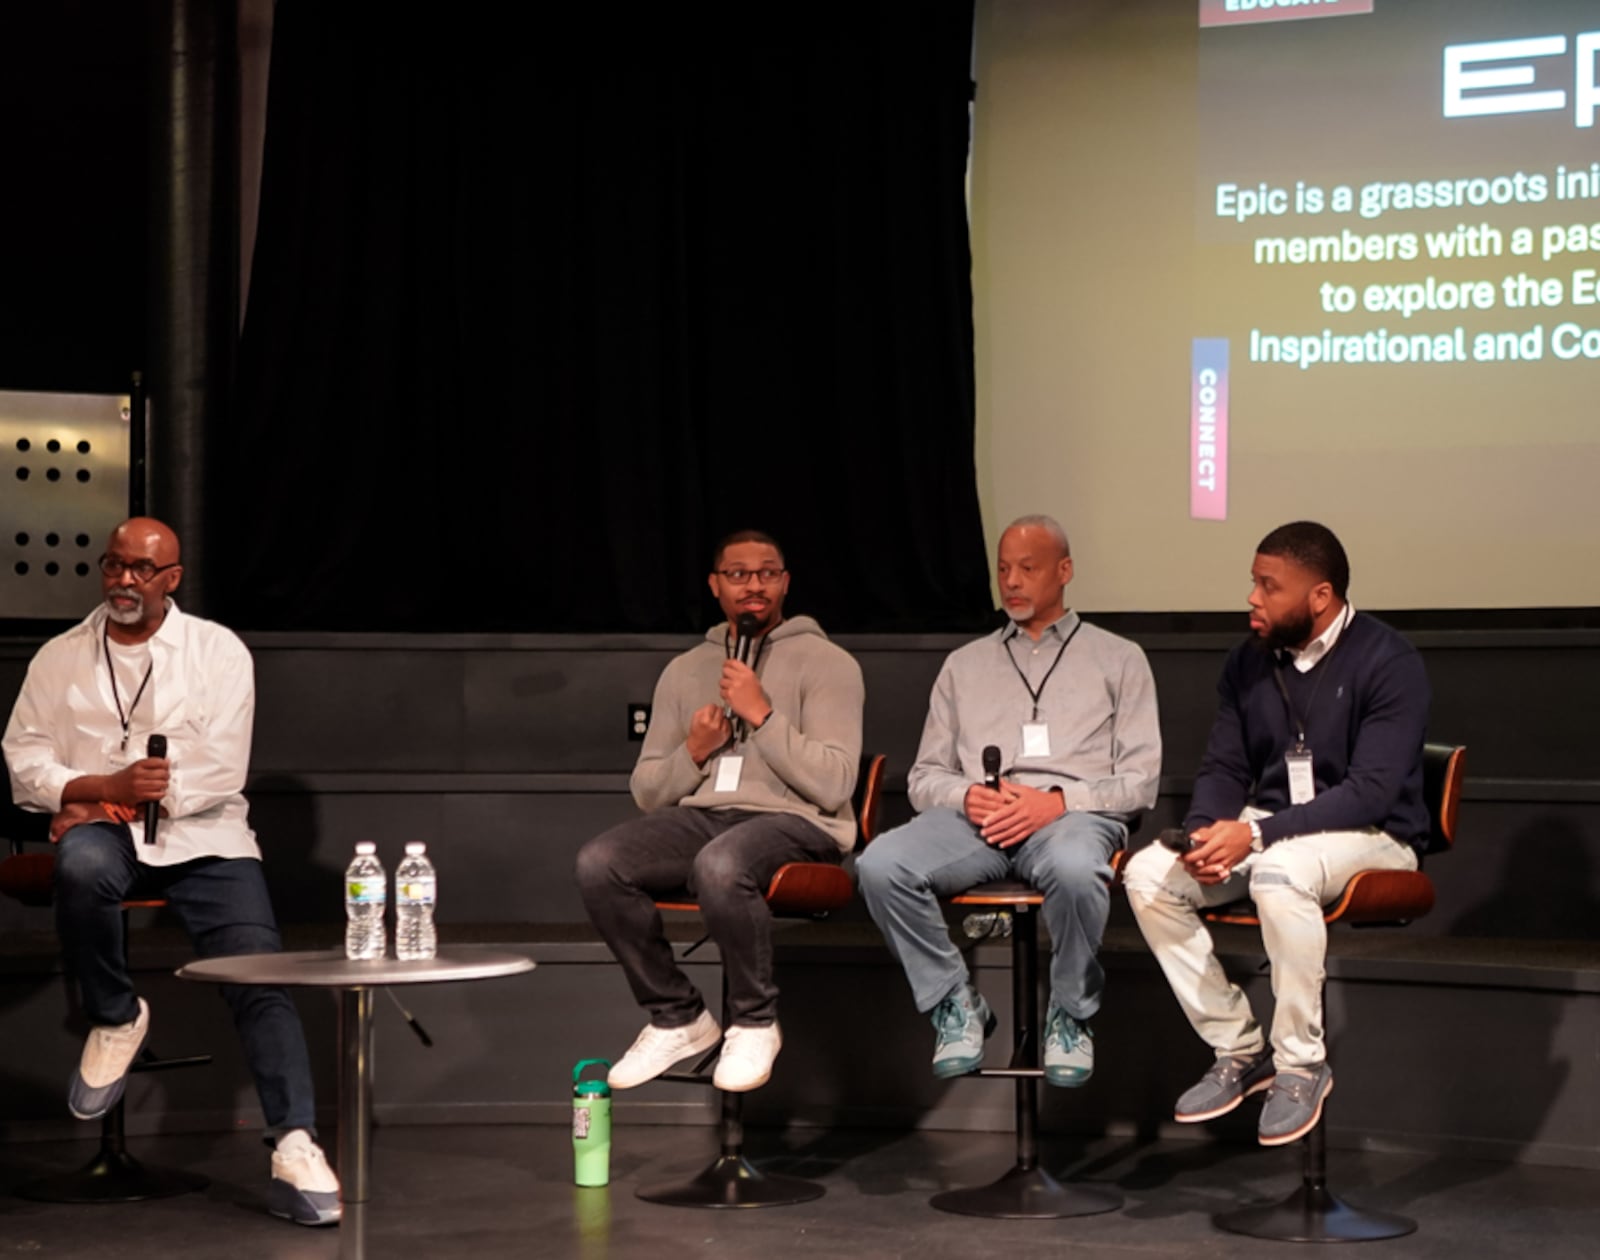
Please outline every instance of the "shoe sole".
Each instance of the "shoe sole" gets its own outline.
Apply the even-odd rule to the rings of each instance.
[[[1062,1088],[1073,1088],[1080,1087],[1088,1082],[1092,1078],[1093,1069],[1077,1069],[1059,1070],[1054,1073],[1047,1067],[1044,1071],[1044,1079],[1050,1085]]]
[[[1246,1098],[1269,1089],[1275,1080],[1275,1074],[1250,1086],[1225,1105],[1204,1112],[1186,1113],[1173,1112],[1175,1121],[1181,1123],[1202,1123],[1228,1114],[1239,1107]]]
[[[1320,1121],[1325,1101],[1332,1092],[1333,1083],[1331,1077],[1317,1102],[1309,1120],[1294,1131],[1285,1134],[1270,1136],[1258,1133],[1258,1143],[1263,1146],[1279,1146],[1289,1144],[1299,1140],[1313,1130]]]
[[[110,1090],[97,1109],[92,1111],[81,1111],[73,1100],[73,1095],[82,1079],[81,1068],[75,1069],[68,1088],[68,1111],[76,1118],[82,1121],[91,1121],[101,1119],[118,1104],[124,1095],[128,1078],[148,1038],[149,1026],[148,1021],[138,1044],[134,1049],[127,1068],[118,1079],[105,1086],[91,1088],[83,1081],[84,1090]]]
[[[949,1079],[971,1073],[982,1066],[983,1058],[981,1053],[975,1057],[938,1061],[933,1064],[933,1073],[936,1078]],[[990,1011],[986,1018],[984,1026],[984,1036],[985,1042],[992,1036],[998,1025],[997,1017]]]
[[[337,1203],[327,1208],[319,1208],[307,1198],[302,1191],[282,1179],[274,1178],[269,1186],[268,1211],[270,1215],[306,1227],[320,1227],[338,1224],[342,1217],[342,1204]]]
[[[643,1078],[625,1083],[619,1083],[608,1072],[607,1083],[613,1090],[635,1088],[656,1079],[686,1060],[704,1053],[722,1041],[724,1033],[720,1027],[704,1039],[691,1044],[684,1053],[652,1074]]]

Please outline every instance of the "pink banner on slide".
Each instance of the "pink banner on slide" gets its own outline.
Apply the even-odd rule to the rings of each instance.
[[[1282,21],[1367,14],[1374,11],[1375,0],[1200,0],[1199,23],[1201,27]]]
[[[1227,512],[1229,341],[1224,338],[1195,338],[1192,352],[1191,411],[1190,514],[1192,519],[1225,520]]]

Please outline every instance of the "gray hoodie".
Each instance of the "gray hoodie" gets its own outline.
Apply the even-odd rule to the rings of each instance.
[[[784,620],[766,636],[754,667],[774,712],[759,729],[712,755],[703,766],[695,766],[685,744],[694,711],[710,703],[720,703],[719,685],[729,630],[724,622],[713,627],[699,645],[670,661],[657,682],[649,728],[631,780],[632,795],[641,809],[649,811],[669,806],[794,813],[811,819],[847,853],[855,846],[856,826],[851,803],[861,750],[864,686],[859,666],[847,652],[831,643],[813,618],[802,616]],[[744,758],[738,788],[730,793],[714,791],[719,760],[733,754]]]

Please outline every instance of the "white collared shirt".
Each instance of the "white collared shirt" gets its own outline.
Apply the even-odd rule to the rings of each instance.
[[[163,624],[147,642],[151,680],[137,705],[130,709],[144,666],[120,670],[115,693],[104,655],[106,612],[103,603],[80,624],[47,642],[33,659],[1,742],[16,804],[33,812],[56,813],[66,784],[82,776],[110,774],[143,756],[151,733],[165,734],[173,770],[155,845],[144,845],[142,819],[131,823],[136,857],[146,865],[167,866],[203,857],[260,858],[242,791],[249,764],[254,712],[253,663],[247,648],[233,632],[214,622],[186,615],[169,599]],[[117,705],[118,697],[129,722],[126,745]]]
[[[1332,650],[1346,625],[1352,620],[1355,614],[1354,605],[1347,602],[1343,611],[1326,630],[1303,648],[1285,648],[1292,661],[1294,667],[1298,672],[1307,673]]]

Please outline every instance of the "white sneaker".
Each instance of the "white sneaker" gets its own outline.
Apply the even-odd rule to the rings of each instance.
[[[613,1089],[633,1088],[654,1079],[683,1059],[708,1051],[722,1039],[722,1030],[708,1010],[703,1009],[695,1021],[682,1027],[668,1028],[647,1025],[626,1053],[610,1068],[607,1079]]]
[[[753,1090],[763,1085],[770,1079],[773,1063],[781,1047],[782,1040],[778,1022],[764,1026],[733,1025],[727,1031],[713,1079],[714,1088],[730,1092],[743,1092]]]
[[[100,1118],[123,1097],[128,1073],[146,1037],[150,1021],[150,1011],[146,1000],[139,998],[137,1019],[125,1025],[93,1027],[86,1040],[78,1068],[69,1084],[69,1109],[78,1119],[89,1120]]]
[[[270,1213],[303,1225],[325,1225],[337,1223],[341,1219],[340,1186],[321,1149],[305,1129],[294,1129],[280,1138],[272,1154],[268,1206]]]

